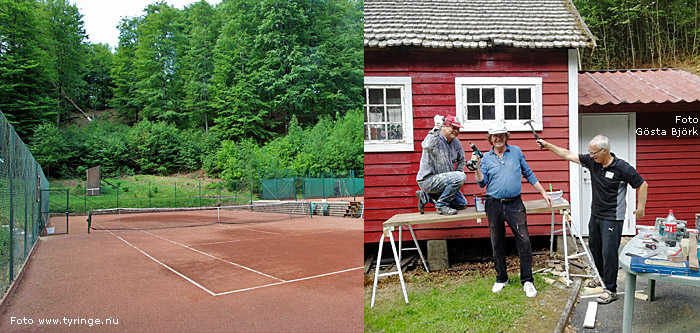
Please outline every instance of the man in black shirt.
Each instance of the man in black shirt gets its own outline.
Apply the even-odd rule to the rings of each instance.
[[[638,190],[637,194],[638,202],[634,213],[637,219],[644,217],[648,185],[632,166],[625,161],[616,157],[610,150],[610,145],[607,137],[599,135],[589,141],[588,154],[578,154],[574,152],[558,147],[541,139],[537,142],[561,158],[581,165],[591,171],[592,195],[591,211],[589,223],[589,246],[596,266],[605,284],[603,294],[596,299],[597,303],[606,304],[617,299],[617,292],[618,250],[621,238],[626,209],[626,193],[628,184]]]

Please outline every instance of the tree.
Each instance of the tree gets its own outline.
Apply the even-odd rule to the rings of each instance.
[[[50,82],[53,76],[52,68],[46,63],[48,56],[42,45],[45,36],[40,18],[41,7],[38,3],[28,0],[0,0],[0,109],[11,123],[15,124],[15,130],[25,141],[30,137],[36,127],[44,120],[53,116],[53,107],[56,101],[51,95],[51,87]]]
[[[114,62],[111,72],[114,82],[114,87],[113,91],[114,97],[110,104],[116,107],[121,118],[128,123],[132,124],[138,122],[139,116],[139,112],[142,107],[141,103],[136,99],[136,84],[138,75],[135,63],[135,56],[136,50],[139,44],[138,27],[142,18],[123,18],[118,26],[120,31],[119,36],[119,43],[114,56]]]
[[[104,44],[90,44],[88,47],[88,60],[86,64],[86,70],[83,78],[86,83],[86,87],[82,92],[79,99],[82,105],[89,106],[96,110],[100,110],[108,107],[108,103],[114,94],[112,89],[114,88],[113,80],[110,73],[112,66],[114,56],[111,51],[108,45]]]
[[[55,89],[55,97],[58,102],[56,123],[57,127],[61,127],[61,121],[74,107],[74,101],[81,94],[81,90],[85,89],[86,84],[83,78],[85,69],[83,66],[87,58],[87,49],[84,43],[86,36],[81,15],[75,5],[69,4],[67,0],[44,0],[47,9],[48,21],[48,34],[50,38],[47,44],[47,52],[56,73],[55,81],[51,82]],[[64,100],[70,102],[64,104]]]
[[[208,131],[210,123],[214,123],[209,106],[210,93],[214,71],[214,50],[216,43],[220,21],[214,13],[214,9],[207,1],[201,0],[184,9],[183,23],[187,44],[181,63],[181,67],[185,82],[183,87],[184,93],[183,106],[189,116],[189,120],[196,126],[202,126]]]
[[[140,115],[142,119],[166,121],[176,124],[182,125],[186,118],[183,113],[181,88],[182,84],[178,55],[181,54],[182,36],[181,28],[177,21],[178,11],[162,1],[149,5],[146,9],[146,16],[138,27],[139,31],[138,37],[139,41],[135,54],[136,58],[137,76],[135,96],[138,102],[143,108]]]

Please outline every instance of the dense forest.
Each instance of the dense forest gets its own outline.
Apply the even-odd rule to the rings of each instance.
[[[101,164],[107,175],[138,173],[163,174],[204,169],[211,174],[230,178],[252,170],[292,169],[307,172],[311,170],[362,170],[362,129],[361,123],[363,60],[362,37],[362,0],[224,0],[215,7],[202,0],[179,10],[162,1],[145,6],[142,17],[123,17],[119,25],[119,44],[113,50],[107,45],[88,43],[80,11],[68,0],[0,0],[0,108],[51,178],[82,177],[87,167]]]
[[[588,70],[613,69],[665,68],[685,68],[700,75],[700,43],[699,0],[574,0],[573,2],[596,39],[597,49],[582,51],[583,69]]]

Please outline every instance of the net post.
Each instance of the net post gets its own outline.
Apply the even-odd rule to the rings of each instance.
[[[90,234],[91,224],[91,218],[92,210],[90,210],[89,212],[88,210],[87,226],[88,226],[87,231],[88,234]]]
[[[69,231],[69,193],[70,189],[66,189],[66,208],[65,212],[66,218],[66,232],[68,235]]]

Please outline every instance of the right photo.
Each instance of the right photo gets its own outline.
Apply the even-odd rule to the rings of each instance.
[[[700,21],[697,1],[670,1],[536,0],[528,1],[436,0],[392,1],[364,0],[364,328],[365,332],[697,332],[700,327],[700,268],[698,263],[700,216],[700,119]]]

